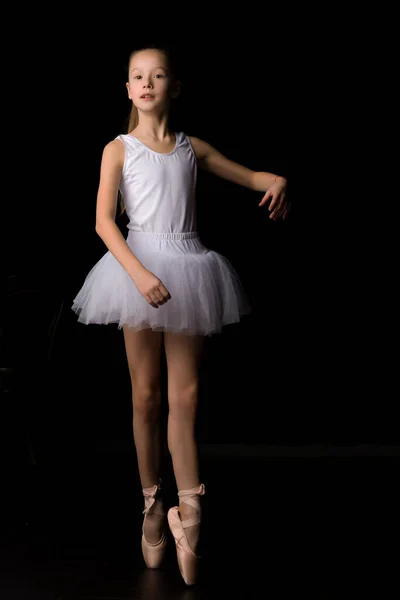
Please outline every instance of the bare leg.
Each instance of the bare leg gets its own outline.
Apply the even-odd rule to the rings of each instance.
[[[168,374],[168,398],[169,406],[168,429],[168,446],[171,454],[178,491],[190,489],[200,485],[200,481],[197,444],[195,438],[195,421],[197,408],[199,383],[198,379],[204,344],[204,336],[188,336],[165,332],[164,337]],[[185,529],[189,544],[195,553],[197,547],[200,528],[198,524]],[[182,502],[179,510],[182,521],[188,519],[196,515],[196,509]]]
[[[155,332],[149,329],[134,331],[124,327],[123,332],[132,388],[133,422],[133,433],[142,488],[149,488],[159,483],[160,469],[160,407],[161,403],[160,368],[162,332]],[[162,498],[158,497],[148,513],[145,524],[145,537],[151,543],[155,543],[160,539],[164,523],[163,518],[157,514],[152,514],[154,510],[163,512]]]

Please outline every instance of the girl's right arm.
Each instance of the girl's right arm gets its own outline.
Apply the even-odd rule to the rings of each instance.
[[[124,148],[122,142],[118,140],[114,140],[105,146],[103,153],[100,174],[100,179],[97,197],[95,230],[110,251],[133,279],[144,267],[130,249],[115,221],[118,196],[118,189],[124,162]]]
[[[122,141],[113,140],[104,147],[102,159],[96,209],[96,222],[95,229],[111,253],[127,272],[140,292],[150,304],[156,308],[167,301],[170,297],[169,293],[157,276],[147,270],[130,249],[115,221],[118,196],[118,189],[124,162],[125,152]]]

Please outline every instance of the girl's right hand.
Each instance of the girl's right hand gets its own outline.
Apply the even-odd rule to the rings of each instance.
[[[170,294],[163,284],[161,280],[150,271],[145,269],[139,272],[133,279],[134,282],[137,288],[151,306],[157,308],[171,298]]]

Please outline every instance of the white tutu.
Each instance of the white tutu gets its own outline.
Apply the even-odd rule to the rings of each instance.
[[[146,268],[159,278],[172,296],[165,304],[155,308],[151,306],[138,290],[129,275],[110,252],[106,253],[89,272],[83,285],[73,302],[72,308],[78,315],[78,321],[85,324],[102,324],[117,323],[119,329],[126,325],[136,331],[147,328],[157,331],[169,331],[190,335],[198,334],[207,335],[221,332],[222,327],[239,321],[242,315],[250,312],[251,308],[236,271],[225,257],[205,247],[196,232],[182,233],[152,233],[130,230],[126,241],[132,251]]]

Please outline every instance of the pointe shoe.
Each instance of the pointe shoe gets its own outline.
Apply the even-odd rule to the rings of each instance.
[[[178,564],[182,577],[187,585],[193,585],[197,579],[199,562],[201,557],[194,553],[189,544],[185,532],[185,528],[199,524],[201,520],[201,506],[199,501],[196,496],[205,494],[205,488],[204,483],[200,485],[189,490],[183,490],[178,492],[179,499],[179,504],[186,503],[197,509],[197,515],[191,518],[182,521],[179,514],[179,507],[177,506],[170,508],[167,514],[168,521],[171,532],[175,540]]]
[[[153,544],[147,541],[144,534],[144,526],[147,514],[155,502],[156,496],[161,488],[161,479],[159,483],[151,488],[143,488],[142,490],[145,500],[144,518],[142,528],[142,537],[141,544],[143,557],[147,567],[155,569],[160,567],[164,557],[167,544],[167,537],[165,527],[160,539],[157,543]],[[164,513],[153,511],[153,514],[159,514],[165,517]]]

